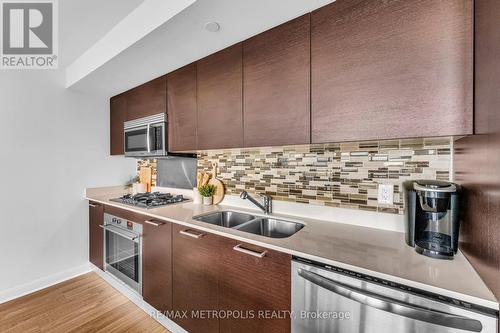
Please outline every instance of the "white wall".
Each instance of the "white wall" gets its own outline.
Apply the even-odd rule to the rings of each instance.
[[[104,97],[86,95],[64,89],[64,70],[54,71],[0,71],[0,262],[0,302],[45,281],[50,276],[53,280],[63,272],[74,269],[88,263],[88,209],[83,197],[85,187],[123,184],[135,171],[135,160],[109,156],[109,101]]]

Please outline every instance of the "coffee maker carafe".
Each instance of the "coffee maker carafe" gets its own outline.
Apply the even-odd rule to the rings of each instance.
[[[458,248],[459,222],[460,224],[459,211],[459,199],[460,189],[459,185],[450,182],[423,180],[408,181],[403,184],[405,193],[406,211],[405,209],[406,227],[406,240],[407,244],[415,248],[418,253],[434,258],[445,259],[452,259]]]

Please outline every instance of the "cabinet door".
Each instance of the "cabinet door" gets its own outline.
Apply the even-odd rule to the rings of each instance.
[[[500,95],[498,91],[500,86],[500,25],[499,21],[500,13],[500,1],[496,0],[482,0],[475,2],[475,88],[474,108],[475,116],[475,134],[481,134],[496,133],[500,132],[500,113],[497,109],[500,104]]]
[[[455,135],[471,134],[473,125],[472,94],[473,53],[472,38],[472,0],[423,0],[407,1],[385,0],[356,0],[352,1],[338,1],[312,12],[311,50],[312,60],[312,143],[375,139]]]
[[[126,92],[125,94],[127,99],[127,120],[131,120],[158,114],[162,113],[166,113],[166,76],[161,77],[153,80]]]
[[[242,44],[240,43],[205,58],[197,62],[197,75],[198,139],[198,149],[243,148],[243,124],[242,101]]]
[[[197,149],[197,127],[196,80],[196,64],[190,64],[167,75],[167,91],[168,113],[168,123],[169,151],[177,151],[181,152],[186,151],[192,151]]]
[[[155,220],[144,216],[142,220],[143,228],[143,297],[146,302],[161,312],[172,310],[172,224]]]
[[[191,317],[191,311],[196,310],[214,310],[218,309],[218,283],[220,270],[217,262],[219,250],[219,237],[215,235],[205,233],[179,225],[175,225],[173,229],[173,282],[174,286],[173,295],[173,309],[179,311],[188,311],[189,315],[188,318],[182,318],[174,319],[177,323],[189,332],[219,332],[219,321],[216,319],[199,319]]]
[[[305,144],[310,143],[310,15],[307,14],[249,39],[243,43],[243,81],[244,143],[246,147],[297,144]]]
[[[110,98],[110,155],[124,155],[124,122],[126,121],[127,113],[127,108],[126,95],[123,94]]]
[[[291,256],[286,254],[264,249],[229,239],[224,239],[220,248],[221,264],[220,297],[220,305],[222,309],[231,310],[239,310],[243,313],[254,313],[255,319],[221,319],[220,324],[221,328],[220,332],[227,332],[252,333],[256,332],[277,333],[290,333],[290,318],[284,313],[291,310]],[[267,310],[273,311],[277,314],[286,315],[283,319],[266,319],[261,316],[262,312]],[[264,256],[260,257],[263,252]]]
[[[104,205],[94,202],[89,202],[89,261],[102,270],[103,270],[103,258],[104,236],[103,229],[99,226],[104,224]]]

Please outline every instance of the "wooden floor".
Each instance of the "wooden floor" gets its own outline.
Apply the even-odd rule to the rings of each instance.
[[[46,332],[104,332],[108,333],[115,332],[146,332],[150,333],[163,332],[168,332],[165,328],[94,273],[89,273],[51,287],[0,305],[0,332],[4,333],[11,332],[27,333]]]

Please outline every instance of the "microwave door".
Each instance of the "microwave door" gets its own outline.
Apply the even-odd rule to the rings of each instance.
[[[149,151],[151,155],[158,156],[162,156],[166,155],[166,151],[165,144],[166,143],[165,136],[165,130],[166,124],[163,122],[159,123],[151,124],[149,135],[150,147]]]
[[[148,154],[149,148],[150,136],[149,125],[139,127],[125,130],[124,140],[125,148],[125,156],[144,156]]]

